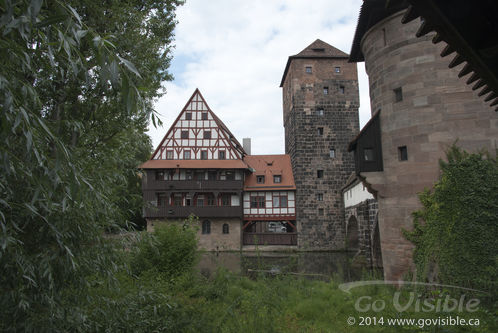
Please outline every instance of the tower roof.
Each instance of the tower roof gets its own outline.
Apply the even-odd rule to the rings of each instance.
[[[349,55],[342,51],[323,41],[317,38],[314,42],[309,45],[299,53],[291,56],[289,56],[283,75],[280,86],[282,88],[289,68],[292,60],[295,59],[314,59],[318,58],[331,59],[335,58],[338,59],[348,59]]]

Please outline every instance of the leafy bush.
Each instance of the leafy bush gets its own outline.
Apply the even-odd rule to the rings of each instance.
[[[162,276],[169,277],[176,277],[192,270],[196,263],[198,258],[196,232],[194,228],[187,226],[179,226],[175,224],[156,226],[154,233],[144,235],[137,245],[137,251],[132,255],[131,266],[133,274],[142,274],[147,271],[159,272]]]
[[[441,174],[432,191],[427,190],[419,196],[424,208],[414,213],[414,231],[404,233],[415,245],[414,260],[417,267],[417,279],[484,290],[496,295],[498,290],[498,270],[497,266],[498,254],[498,177],[498,161],[486,153],[469,154],[453,146],[447,153],[448,162],[440,161]]]

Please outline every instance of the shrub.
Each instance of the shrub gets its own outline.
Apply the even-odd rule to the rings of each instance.
[[[498,283],[498,271],[497,267],[498,253],[498,192],[498,161],[486,153],[469,154],[453,146],[447,153],[448,162],[440,161],[441,174],[432,191],[427,190],[419,195],[424,208],[414,213],[414,231],[404,233],[415,245],[414,259],[417,269],[418,279],[484,290],[496,295]]]
[[[192,270],[196,263],[198,258],[197,247],[196,230],[186,224],[179,226],[175,224],[169,224],[156,227],[153,233],[144,235],[137,245],[137,251],[132,255],[131,266],[133,274],[141,274],[146,271],[160,272],[162,276],[168,277],[175,277]]]

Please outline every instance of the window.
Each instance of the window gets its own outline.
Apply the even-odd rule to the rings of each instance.
[[[233,171],[226,171],[225,174],[226,180],[235,180],[235,172]]]
[[[408,159],[407,151],[407,147],[405,146],[400,146],[402,147],[398,147],[398,153],[399,161],[407,161]]]
[[[336,157],[335,153],[335,149],[331,148],[329,151],[329,156],[330,158],[334,158]]]
[[[164,175],[165,177],[164,171],[160,170],[162,171],[156,171],[155,175],[155,179],[158,180],[164,180]]]
[[[196,206],[201,207],[203,207],[205,203],[205,196],[202,194],[198,195],[197,194]]]
[[[403,100],[402,88],[400,87],[398,88],[397,88],[393,90],[394,94],[394,96],[395,102],[399,102]]]
[[[340,87],[339,85],[339,92],[342,94],[346,93],[345,92],[345,87],[341,85]]]
[[[265,197],[263,196],[251,196],[251,200],[250,204],[251,208],[265,208]]]
[[[319,116],[323,116],[324,114],[324,109],[322,108],[320,108],[316,110],[316,114]]]
[[[323,93],[324,95],[328,95],[328,87],[324,87],[323,89]]]
[[[256,180],[258,184],[262,184],[265,183],[265,176],[261,175],[260,176],[256,176]]]
[[[226,158],[226,154],[224,150],[220,150],[218,153],[218,159],[223,160],[227,159]]]
[[[190,150],[185,150],[184,153],[184,159],[187,160],[191,159],[191,154]]]
[[[171,160],[169,159],[173,159],[173,152],[172,150],[168,150],[166,155],[166,159]]]
[[[319,216],[323,216],[324,214],[324,209],[323,208],[319,208],[318,210],[318,214]]]
[[[208,120],[208,113],[206,112],[202,112],[202,117],[201,115],[202,118],[200,119],[204,120]]]
[[[157,196],[157,206],[159,207],[168,205],[167,204],[167,195],[164,193],[158,193]]]
[[[307,66],[305,67],[305,71],[307,74],[311,74],[312,72],[312,67],[311,66]]]
[[[316,200],[319,201],[323,201],[323,194],[321,193],[317,193],[316,196]]]
[[[335,73],[340,73],[341,72],[341,68],[339,67],[335,67]]]
[[[203,171],[196,171],[195,174],[195,179],[198,180],[205,180],[205,172]]]
[[[207,150],[203,150],[202,152],[201,150],[201,160],[207,160],[208,158],[208,152]]]
[[[281,183],[282,179],[282,176],[280,175],[274,175],[273,178],[273,182],[276,183]]]
[[[217,178],[217,172],[215,171],[208,171],[208,180],[216,180]]]
[[[322,136],[323,135],[324,131],[323,127],[318,127],[318,135]]]
[[[231,195],[229,194],[222,194],[221,197],[221,201],[220,199],[221,206],[231,206]]]
[[[367,161],[374,161],[374,152],[373,148],[364,148],[364,160]]]
[[[174,194],[173,199],[174,206],[182,206],[182,200],[183,202],[182,194],[176,193],[178,194]]]
[[[185,176],[186,180],[192,180],[193,178],[192,172],[191,170],[187,170],[185,173]]]
[[[286,208],[288,207],[287,202],[288,204],[287,195],[275,195],[274,193],[273,198],[273,207],[276,208]]]
[[[187,139],[189,138],[189,134],[188,130],[182,130],[181,133],[181,138],[183,139]]]
[[[204,220],[202,223],[202,234],[210,234],[211,230],[211,224],[209,220]]]
[[[323,178],[324,175],[324,171],[322,170],[317,170],[317,178]]]
[[[207,197],[207,205],[210,206],[215,206],[215,198],[213,194],[208,194],[206,195]]]
[[[223,234],[229,234],[229,225],[225,223],[226,224],[223,224],[222,230]]]
[[[203,138],[206,139],[211,139],[211,131],[209,130],[204,130],[203,134]]]
[[[192,120],[192,113],[190,112],[186,112],[186,116],[185,119],[188,120]]]
[[[186,194],[185,197],[185,206],[191,206],[192,204],[192,199],[190,194]]]

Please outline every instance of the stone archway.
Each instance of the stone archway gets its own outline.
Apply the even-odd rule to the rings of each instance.
[[[357,219],[354,215],[349,218],[347,225],[346,236],[346,247],[347,251],[355,251],[355,252],[359,250],[359,232],[358,221]]]

